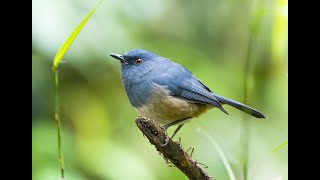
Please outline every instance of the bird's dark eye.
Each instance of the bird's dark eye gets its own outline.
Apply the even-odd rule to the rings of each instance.
[[[140,59],[136,59],[135,61],[135,64],[142,64],[143,60],[139,58]]]

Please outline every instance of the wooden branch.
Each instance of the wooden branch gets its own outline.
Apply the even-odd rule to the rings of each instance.
[[[187,176],[188,176],[190,180],[212,180],[212,179],[199,164],[188,155],[188,153],[183,150],[179,141],[174,143],[170,137],[168,144],[164,146],[162,146],[165,142],[166,136],[164,131],[159,124],[152,120],[147,119],[140,116],[135,120],[138,127],[149,140],[151,144],[153,144],[159,152],[163,155],[165,159],[168,159],[172,163],[179,169]]]

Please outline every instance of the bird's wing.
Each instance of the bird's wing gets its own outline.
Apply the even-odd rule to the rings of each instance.
[[[208,104],[218,108],[227,114],[229,114],[224,109],[212,91],[199,80],[188,70],[181,65],[175,64],[175,65],[163,72],[159,78],[154,78],[153,82],[162,86],[166,86],[169,91],[170,91],[170,95],[181,98],[185,99],[191,102],[204,104]]]

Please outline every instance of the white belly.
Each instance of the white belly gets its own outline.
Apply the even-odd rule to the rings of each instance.
[[[154,120],[163,125],[171,123],[175,121],[184,119],[189,118],[196,117],[203,113],[207,110],[212,108],[212,106],[208,105],[189,102],[187,100],[168,95],[170,92],[165,87],[154,84],[152,91],[152,95],[144,106],[135,109],[140,113],[141,116]],[[183,124],[188,121],[184,121],[178,124]]]

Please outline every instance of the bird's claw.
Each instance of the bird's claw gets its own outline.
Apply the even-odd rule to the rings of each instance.
[[[165,126],[161,126],[162,129],[164,130],[166,138],[165,139],[165,143],[163,144],[161,144],[161,146],[165,146],[169,143],[170,139],[167,133],[167,129],[169,129]]]
[[[169,136],[166,135],[165,142],[164,144],[161,144],[161,146],[165,146],[169,143],[170,139]]]

